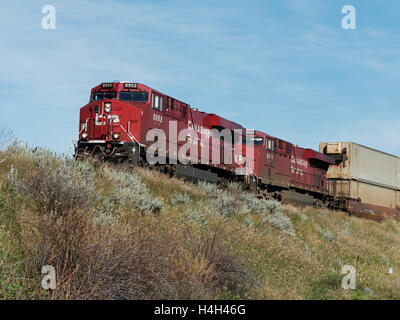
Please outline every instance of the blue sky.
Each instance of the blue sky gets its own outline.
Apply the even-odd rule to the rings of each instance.
[[[400,57],[399,22],[400,2],[395,0],[335,0],[193,1],[105,1],[73,0],[19,1],[12,0],[0,4],[0,128],[11,128],[21,140],[33,145],[41,145],[61,153],[69,152],[71,143],[78,131],[79,108],[88,102],[90,89],[101,82],[117,80],[129,80],[141,82],[186,102],[204,111],[218,114],[247,127],[257,129],[305,147],[318,148],[318,141],[353,141],[400,155],[400,127],[399,100]],[[344,30],[341,26],[341,7],[351,4],[357,9],[357,30]],[[53,4],[57,11],[56,30],[41,29],[42,5]]]

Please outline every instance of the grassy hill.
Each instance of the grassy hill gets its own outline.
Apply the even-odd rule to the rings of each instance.
[[[47,150],[26,148],[16,143],[0,153],[0,299],[296,299],[400,299],[400,224],[393,221],[380,223],[349,217],[343,213],[281,205],[277,202],[259,200],[250,194],[240,191],[236,184],[231,184],[225,192],[213,185],[201,184],[197,186],[147,170],[136,169],[132,172],[112,167],[99,162],[78,162],[57,156]],[[41,268],[46,265],[55,266],[57,274],[57,290],[46,291],[41,288]],[[341,286],[343,265],[353,265],[357,272],[356,290],[344,290]]]

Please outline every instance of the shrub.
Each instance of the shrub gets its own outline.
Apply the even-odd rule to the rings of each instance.
[[[322,235],[324,240],[331,242],[335,242],[336,240],[336,236],[329,230],[327,230],[327,231],[322,234],[324,235]]]
[[[266,213],[272,214],[281,213],[282,211],[282,207],[280,202],[273,200],[262,200],[260,201],[260,205],[261,207],[263,212],[268,212]]]
[[[214,290],[214,294],[218,295],[218,291],[224,287],[235,296],[242,296],[255,286],[256,281],[251,273],[244,268],[240,261],[227,250],[227,244],[223,242],[224,233],[222,225],[229,222],[223,218],[217,227],[211,232],[207,232],[203,233],[199,236],[192,232],[186,232],[187,241],[185,241],[191,250],[194,258],[197,259],[206,260],[208,268],[211,270],[210,278],[207,280],[212,282],[212,286]]]
[[[191,219],[192,219],[201,225],[204,226],[208,224],[206,215],[195,209],[189,209],[185,212],[185,216],[190,218]]]
[[[211,200],[210,204],[208,208],[209,212],[219,214],[219,215],[227,218],[232,216],[232,215],[238,211],[237,203],[236,202],[234,198],[227,194],[220,192],[222,193],[218,193],[217,197]]]
[[[323,240],[330,242],[334,242],[336,241],[336,237],[329,229],[323,230],[318,224],[316,229],[318,233],[319,233]]]
[[[4,148],[8,145],[13,141],[16,141],[16,139],[15,135],[12,130],[4,128],[2,129],[0,129],[0,150]],[[0,161],[1,163],[1,158]]]
[[[244,212],[258,213],[261,217],[261,225],[267,223],[272,227],[281,231],[286,234],[291,236],[295,236],[295,232],[291,220],[283,213],[281,204],[279,202],[272,200],[261,200],[257,199],[253,194],[243,193],[242,197]]]
[[[0,299],[15,299],[22,298],[22,294],[24,289],[24,282],[21,276],[23,273],[22,267],[20,262],[18,261],[20,257],[15,253],[13,249],[15,245],[12,242],[12,234],[0,225],[0,294]]]
[[[351,230],[351,226],[349,222],[345,221],[341,221],[340,230],[340,235],[343,236],[348,236],[350,234]]]
[[[52,212],[56,214],[62,214],[67,211],[75,210],[85,204],[89,205],[94,193],[93,168],[87,163],[83,163],[72,160],[67,162],[46,150],[38,148],[26,155],[33,165],[27,177],[22,177],[12,165],[7,177],[7,185],[18,197],[27,197],[32,199],[41,213]]]
[[[173,205],[183,204],[186,205],[191,205],[192,203],[192,199],[188,193],[186,192],[184,193],[174,192],[171,198],[170,203]]]
[[[113,199],[107,197],[104,199],[100,198],[102,197],[97,197],[96,203],[100,203],[102,207],[96,209],[95,211],[94,222],[98,224],[104,224],[110,222],[114,222],[115,220],[114,212],[116,208],[116,205]]]
[[[220,191],[217,186],[217,185],[209,183],[203,181],[199,181],[201,182],[198,182],[198,186],[204,191],[205,191],[205,193],[209,195],[214,196]]]
[[[7,185],[9,189],[12,193],[21,194],[28,192],[28,189],[26,185],[24,180],[19,178],[18,175],[18,171],[12,164],[9,173],[8,171],[7,178]]]
[[[139,176],[131,173],[104,167],[103,171],[108,180],[109,179],[113,186],[110,196],[111,199],[119,205],[136,209],[140,214],[148,213],[159,214],[163,207],[163,202],[159,199],[151,196],[146,185],[141,182]]]
[[[300,212],[298,212],[298,215],[303,222],[307,221],[308,219],[307,215],[304,214]]]
[[[23,243],[27,255],[27,276],[31,278],[38,278],[42,265],[51,265],[55,267],[57,276],[57,289],[49,293],[49,298],[58,299],[186,299],[205,295],[203,288],[197,282],[196,278],[207,277],[207,270],[198,270],[202,275],[191,275],[179,270],[179,265],[172,264],[171,261],[180,261],[185,258],[180,250],[175,250],[179,244],[175,234],[169,231],[163,231],[152,223],[147,226],[146,221],[139,220],[137,225],[128,226],[117,223],[92,224],[91,214],[75,212],[61,217],[52,217],[50,222],[42,218],[38,223],[39,233],[30,233]]]
[[[277,229],[288,235],[292,236],[296,236],[291,220],[280,211],[276,211],[276,212],[267,214],[263,216],[262,221],[267,223],[272,227]]]
[[[247,192],[243,192],[240,196],[240,199],[242,203],[242,207],[241,209],[243,213],[258,213],[262,211],[262,205],[260,205],[260,200],[259,200],[252,194]]]
[[[236,182],[232,182],[228,183],[226,190],[230,193],[236,194],[237,193],[242,192],[243,188],[242,190],[242,185],[240,183]]]
[[[254,225],[254,223],[252,219],[250,218],[252,217],[246,217],[244,221],[246,226],[250,227],[251,229]]]
[[[386,264],[389,263],[389,260],[384,253],[379,253],[378,257],[380,261]]]
[[[240,199],[242,203],[242,209],[243,213],[267,213],[272,214],[276,212],[282,211],[282,207],[280,202],[273,200],[269,200],[259,199],[253,194],[245,192],[243,192],[240,197]]]

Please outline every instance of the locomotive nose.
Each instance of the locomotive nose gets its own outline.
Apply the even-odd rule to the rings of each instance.
[[[117,101],[113,100],[104,100],[98,103],[94,102],[94,105],[91,109],[90,120],[89,140],[99,140],[114,141],[119,140],[121,136],[120,123],[120,108]]]

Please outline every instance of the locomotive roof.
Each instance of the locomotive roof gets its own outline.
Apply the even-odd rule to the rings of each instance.
[[[188,106],[192,112],[196,112],[204,114],[210,118],[210,125],[218,125],[223,127],[236,128],[244,128],[243,126],[213,113],[209,113],[201,111],[191,108],[189,104],[170,96],[163,93],[153,88],[138,82],[124,81],[114,81],[107,83],[112,87],[107,89],[120,90],[124,88],[124,84],[128,83],[137,84],[136,89],[147,89],[154,93],[160,94],[173,99]],[[331,158],[319,152],[312,149],[306,149],[298,147],[287,141],[267,134],[261,131],[254,130],[254,134],[273,139],[278,139],[281,141],[292,145],[296,148],[306,151],[307,157],[312,158],[331,163]],[[92,88],[91,92],[92,91],[105,89],[103,87],[104,82]]]
[[[115,81],[111,82],[103,82],[92,88],[92,92],[96,90],[105,90],[110,89],[119,90],[124,89],[124,84],[128,83],[137,84],[137,89],[145,89],[149,90],[153,93],[166,96],[186,105],[190,107],[191,106],[187,103],[168,95],[139,82],[127,81]],[[103,83],[107,83],[112,84],[112,88],[103,88]]]

